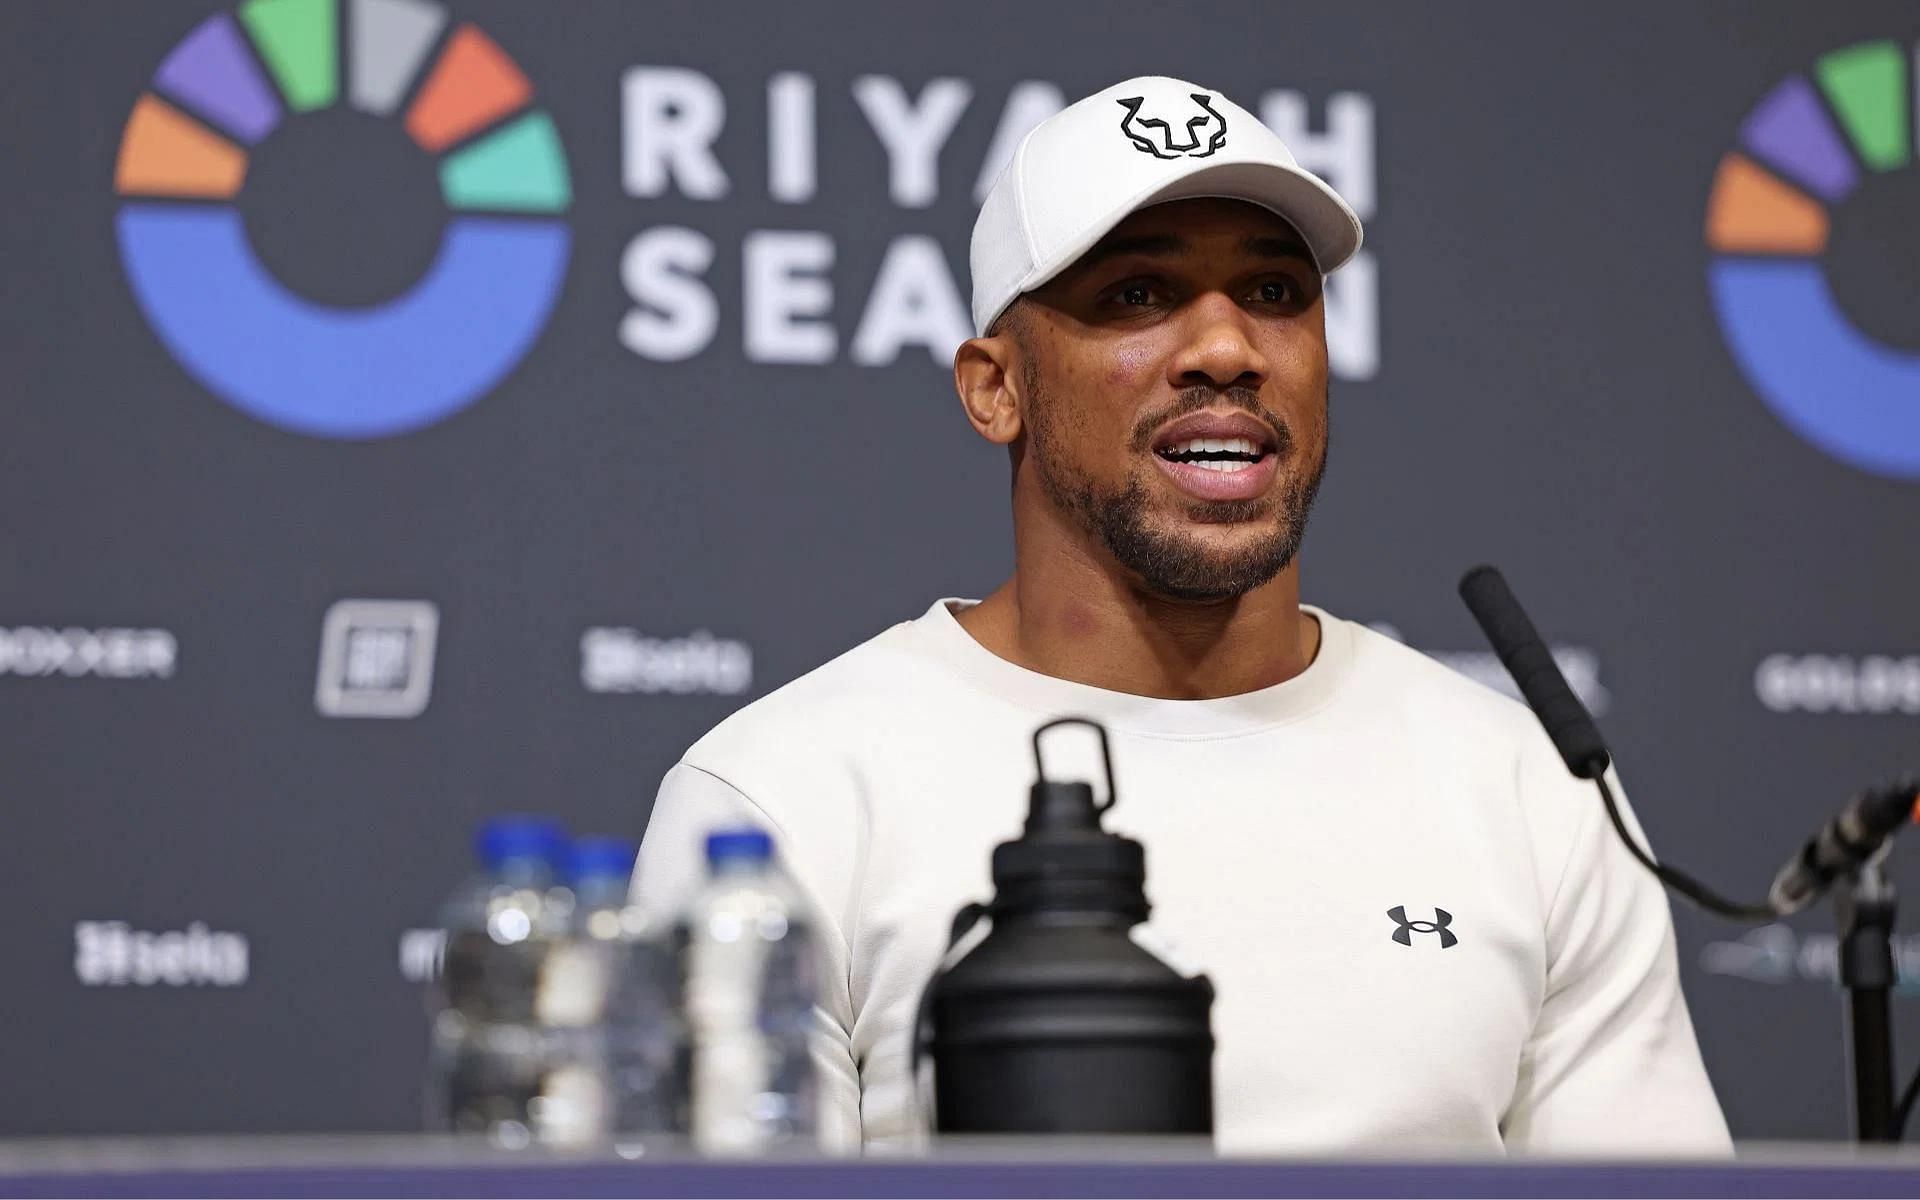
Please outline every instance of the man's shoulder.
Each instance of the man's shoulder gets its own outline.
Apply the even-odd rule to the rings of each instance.
[[[828,758],[900,710],[926,683],[930,662],[916,646],[921,632],[911,620],[899,623],[735,711],[692,745],[681,761],[743,787],[745,781],[737,778],[751,762],[765,762],[789,771],[808,759]]]
[[[1458,731],[1496,738],[1508,743],[1539,735],[1538,723],[1524,704],[1459,670],[1387,634],[1357,622],[1343,621],[1352,639],[1354,667],[1352,684],[1360,699],[1372,706],[1390,706]]]

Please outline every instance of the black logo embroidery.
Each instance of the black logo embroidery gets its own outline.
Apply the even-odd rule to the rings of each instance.
[[[1120,124],[1121,132],[1132,142],[1136,149],[1162,159],[1211,156],[1225,144],[1226,120],[1213,106],[1212,97],[1203,92],[1189,94],[1201,112],[1182,121],[1184,140],[1176,142],[1173,123],[1158,116],[1141,117],[1140,111],[1145,101],[1144,97],[1122,98],[1117,101],[1127,111]]]
[[[1442,950],[1456,946],[1459,938],[1449,930],[1453,917],[1445,910],[1435,909],[1436,919],[1432,921],[1411,921],[1407,918],[1404,906],[1395,906],[1387,911],[1387,915],[1399,926],[1391,935],[1393,940],[1404,946],[1412,946],[1412,933],[1438,933]]]

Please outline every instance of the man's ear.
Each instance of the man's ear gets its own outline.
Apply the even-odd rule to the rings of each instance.
[[[964,341],[956,353],[954,364],[955,386],[969,420],[978,433],[992,443],[1005,446],[1013,443],[1022,433],[1021,400],[1014,381],[1019,377],[1014,362],[1019,349],[1009,334]]]

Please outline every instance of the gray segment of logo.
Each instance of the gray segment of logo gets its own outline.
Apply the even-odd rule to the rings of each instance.
[[[346,599],[331,605],[324,620],[315,697],[316,708],[323,716],[338,717],[409,718],[421,714],[430,700],[438,621],[437,606],[427,601]],[[354,663],[355,637],[391,639],[402,648],[397,670],[376,672],[379,678],[371,678]]]
[[[428,0],[354,0],[351,23],[350,101],[355,108],[381,117],[391,113],[406,93],[408,84],[448,18],[444,8]]]

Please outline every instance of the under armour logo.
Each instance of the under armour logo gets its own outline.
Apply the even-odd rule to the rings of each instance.
[[[1159,116],[1140,117],[1140,111],[1146,97],[1121,98],[1117,101],[1127,111],[1119,127],[1136,149],[1162,159],[1211,156],[1223,145],[1226,137],[1226,120],[1213,106],[1212,97],[1203,92],[1190,94],[1200,113],[1182,121],[1184,140],[1176,140],[1172,122]]]
[[[1404,946],[1412,946],[1412,933],[1438,933],[1440,940],[1440,946],[1442,950],[1455,946],[1459,939],[1448,929],[1453,918],[1446,910],[1435,909],[1436,919],[1432,921],[1411,921],[1407,918],[1404,906],[1395,906],[1387,911],[1387,915],[1399,926],[1391,936],[1395,941]]]

